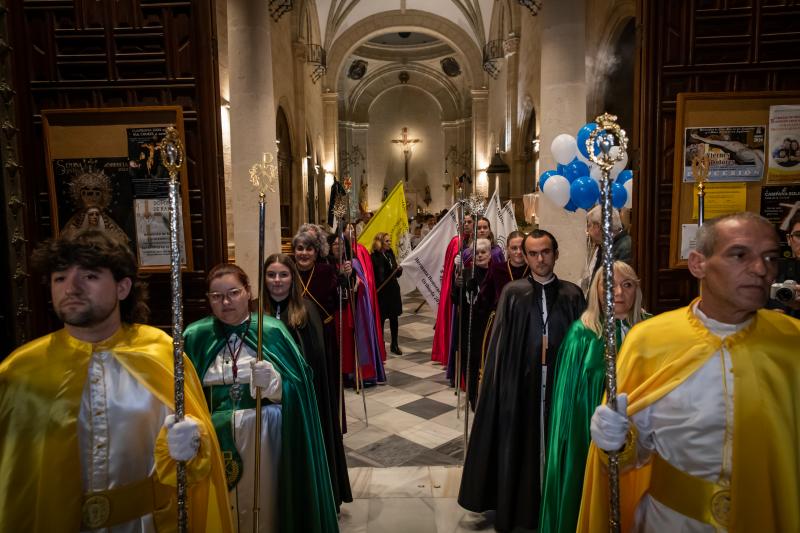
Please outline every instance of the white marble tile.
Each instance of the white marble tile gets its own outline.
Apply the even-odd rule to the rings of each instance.
[[[348,469],[351,491],[354,499],[358,499],[367,498],[369,494],[369,487],[371,482],[373,467],[353,467]]]
[[[443,414],[428,420],[431,422],[460,432],[463,433],[464,422],[463,418],[458,417],[455,410]],[[470,425],[472,422],[472,416],[470,416]],[[455,400],[451,405],[455,406]],[[463,410],[461,414],[463,415]]]
[[[391,407],[397,407],[414,401],[422,398],[422,396],[417,394],[407,392],[401,389],[391,388],[369,396],[369,399],[379,402]]]
[[[432,486],[433,498],[457,498],[460,487],[462,472],[462,466],[433,466],[429,467],[430,471]]]
[[[457,397],[455,393],[455,389],[449,387],[444,390],[427,396],[429,398],[455,407],[457,404]]]
[[[339,531],[342,533],[367,533],[368,529],[368,521],[370,500],[366,499],[354,499],[353,502],[342,504],[339,519]]]
[[[353,450],[357,450],[378,441],[391,435],[391,432],[371,424],[370,426],[355,432],[348,431],[348,433],[344,435],[343,442],[347,447]]]
[[[364,405],[360,397],[359,397],[357,402],[346,403],[346,411],[348,419],[352,418],[355,420],[364,420]],[[367,413],[367,418],[389,411],[392,407],[380,402],[372,400],[368,394],[366,399]]]
[[[432,485],[428,466],[412,466],[410,467],[373,468],[370,481],[368,492],[370,498],[413,498],[432,497]]]
[[[437,533],[434,510],[431,505],[419,498],[382,498],[370,500],[369,512],[368,533]]]
[[[426,396],[430,395],[448,388],[446,385],[427,380],[420,380],[420,381],[404,388],[405,391]]]
[[[370,427],[374,426],[394,434],[398,434],[399,432],[417,425],[425,421],[423,418],[395,409],[370,418]]]
[[[441,366],[432,366],[426,363],[420,364],[410,367],[404,368],[402,372],[421,378],[429,378],[437,374],[441,374],[443,370]]]
[[[437,447],[458,437],[462,433],[454,429],[429,421],[424,421],[426,422],[401,431],[398,434],[402,437],[421,445],[432,449]]]
[[[384,366],[389,369],[396,370],[401,370],[408,367],[418,364],[413,361],[406,360],[398,357],[390,357],[384,364]]]

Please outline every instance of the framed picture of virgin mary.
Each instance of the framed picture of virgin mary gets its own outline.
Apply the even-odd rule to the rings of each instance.
[[[51,214],[55,235],[73,235],[88,229],[102,230],[128,243],[136,254],[142,271],[168,271],[170,262],[168,190],[169,176],[162,163],[158,146],[168,125],[174,124],[183,138],[181,107],[162,107],[61,110],[47,110],[42,112],[47,153]],[[191,271],[192,263],[188,217],[187,178],[184,166],[180,173],[179,229],[181,233],[179,245],[183,264]]]

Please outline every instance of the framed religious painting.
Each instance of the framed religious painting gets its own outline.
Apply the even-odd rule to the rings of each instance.
[[[159,145],[168,126],[174,125],[184,142],[182,109],[178,106],[53,110],[42,111],[52,221],[55,235],[74,235],[87,229],[98,229],[128,243],[135,252],[142,271],[169,271],[170,247],[169,227],[170,217],[168,191],[170,177],[163,163]],[[183,267],[189,270],[193,268],[189,219],[186,165],[179,171],[179,243]]]

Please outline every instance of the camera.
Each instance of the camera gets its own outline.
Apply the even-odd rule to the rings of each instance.
[[[782,283],[775,283],[771,285],[770,294],[770,298],[783,303],[789,302],[795,299],[795,292],[798,285],[796,281],[792,280],[786,280]]]

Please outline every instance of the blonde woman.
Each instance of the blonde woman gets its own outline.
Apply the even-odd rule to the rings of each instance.
[[[547,459],[539,531],[544,532],[575,531],[580,505],[585,463],[591,438],[589,429],[591,417],[596,407],[601,403],[604,392],[604,355],[603,272],[599,271],[590,284],[587,308],[578,320],[573,323],[560,346],[552,400],[550,427],[547,450]],[[617,260],[614,264],[614,307],[617,347],[620,347],[628,331],[637,323],[650,317],[641,307],[642,297],[639,278],[631,265]]]

